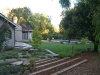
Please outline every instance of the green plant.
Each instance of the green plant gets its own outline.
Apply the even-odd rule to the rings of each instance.
[[[29,61],[31,63],[33,63],[37,60],[34,58],[30,58]]]
[[[35,27],[34,31],[32,32],[33,34],[32,41],[33,39],[32,46],[36,48],[40,46],[42,38],[42,36],[40,32],[38,27]]]
[[[26,55],[26,51],[22,51],[22,55]]]
[[[6,61],[5,62],[1,62],[0,64],[0,68],[2,66],[9,65],[11,63]]]
[[[60,41],[61,44],[63,44],[63,41]]]
[[[30,56],[26,55],[24,55],[23,58],[30,58]]]
[[[85,44],[87,43],[88,39],[88,37],[84,37],[86,38],[82,38],[82,43]]]
[[[18,58],[18,50],[12,50],[8,51],[2,51],[0,54],[0,59],[4,59],[11,58]]]
[[[7,51],[14,50],[14,47],[5,46],[4,51]]]
[[[1,67],[0,70],[0,75],[5,75],[16,74],[23,69],[22,68],[21,66],[10,66],[8,67]]]
[[[6,38],[8,34],[7,32],[9,28],[8,25],[4,24],[0,27],[0,51],[2,51],[3,50],[5,45],[7,44],[3,42],[6,41]]]
[[[17,58],[18,61],[22,60],[20,59],[22,58]]]

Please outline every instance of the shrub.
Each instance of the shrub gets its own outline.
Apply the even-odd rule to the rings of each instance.
[[[31,63],[33,63],[37,60],[34,58],[30,58],[29,61]]]
[[[14,50],[14,47],[5,46],[4,52],[5,51]]]
[[[0,70],[0,75],[5,75],[16,74],[23,69],[22,68],[21,66],[10,66],[8,67],[1,67]]]
[[[32,32],[33,36],[32,39],[33,41],[32,46],[36,48],[38,48],[42,42],[41,43],[42,37],[42,36],[40,32],[38,27],[35,27],[34,31]]]
[[[9,65],[11,63],[9,62],[2,62],[1,64],[0,62],[0,66]]]
[[[74,54],[70,53],[66,53],[62,52],[60,53],[59,54],[60,59],[61,58],[68,57],[74,57]]]
[[[0,51],[2,51],[3,50],[5,45],[6,45],[5,40],[6,42],[6,38],[8,33],[7,34],[8,29],[9,29],[7,24],[3,24],[0,28]]]

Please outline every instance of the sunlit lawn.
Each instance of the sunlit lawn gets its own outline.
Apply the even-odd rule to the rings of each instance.
[[[93,51],[93,44],[68,44],[67,42],[67,44],[53,43],[42,43],[40,47],[40,48],[44,49],[48,49],[58,54],[62,57],[69,56],[73,56],[82,52],[87,51],[87,48],[91,48]],[[72,55],[71,49],[72,51],[72,46],[74,46],[74,53]]]

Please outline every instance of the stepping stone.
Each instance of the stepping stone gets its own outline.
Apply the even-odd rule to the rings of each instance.
[[[21,61],[27,61],[29,59],[25,58],[21,58]]]
[[[24,60],[23,65],[27,65],[25,66],[30,65],[30,62],[29,61],[25,61]]]
[[[24,62],[22,61],[19,61],[11,63],[11,65],[20,65]]]
[[[0,63],[4,62],[4,60],[0,60]]]
[[[17,59],[13,58],[9,59],[6,59],[6,61],[10,62],[17,61]]]

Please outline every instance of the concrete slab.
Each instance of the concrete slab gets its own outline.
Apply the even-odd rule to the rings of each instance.
[[[24,62],[22,61],[19,61],[11,63],[11,65],[20,65]]]
[[[24,49],[31,48],[32,46],[28,44],[21,42],[16,42],[15,44],[15,48],[19,48]]]

